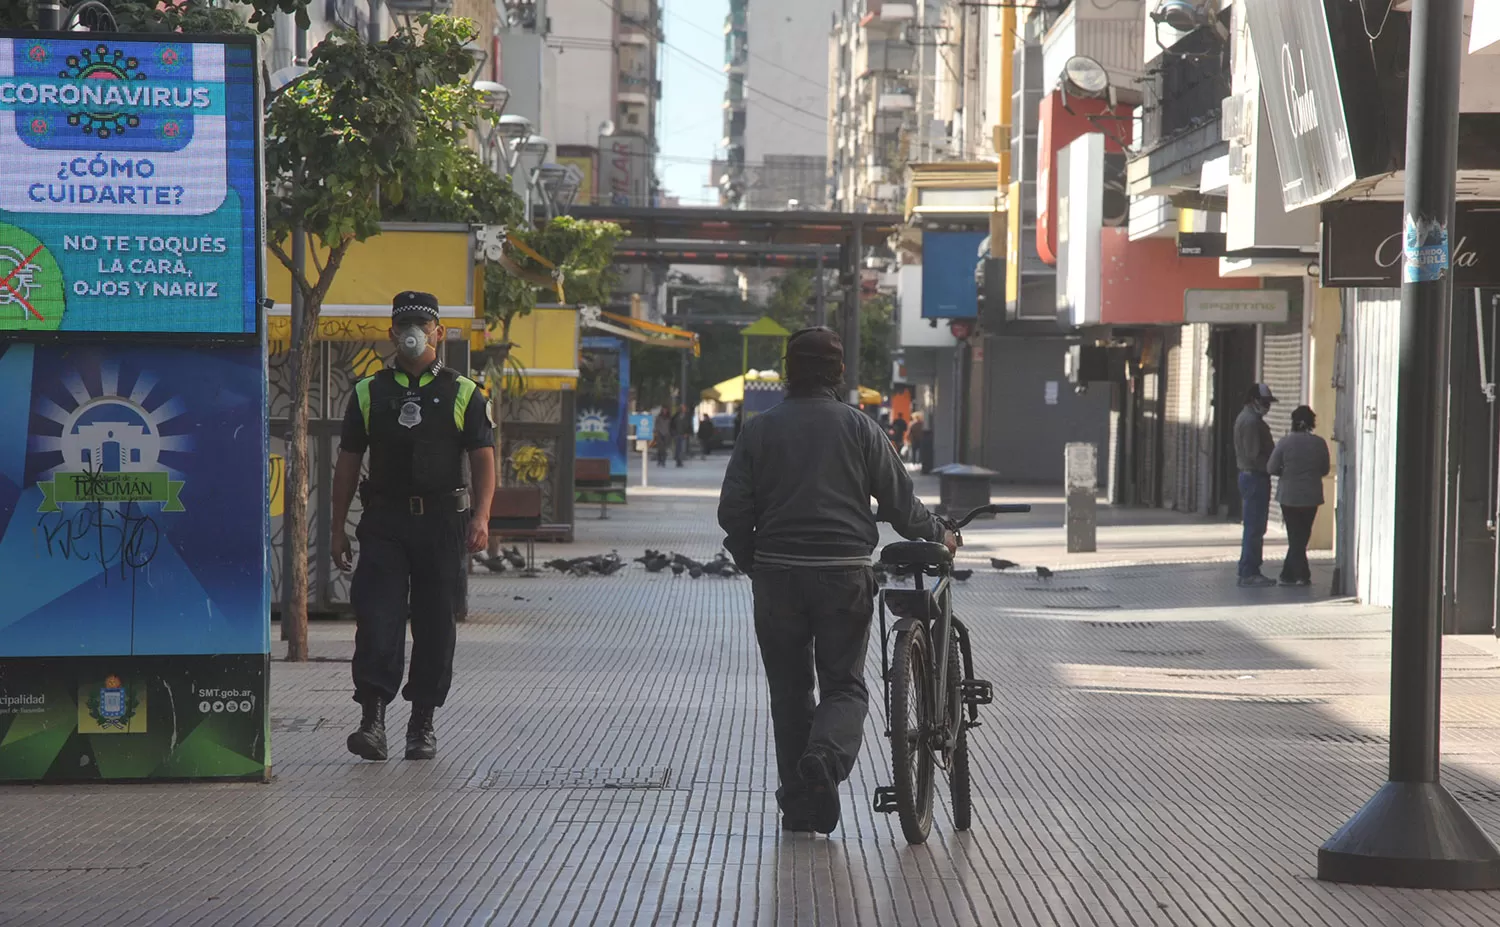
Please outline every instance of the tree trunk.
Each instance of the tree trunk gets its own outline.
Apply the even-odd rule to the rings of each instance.
[[[290,548],[290,572],[284,579],[289,591],[282,617],[282,637],[288,642],[287,661],[303,662],[309,659],[308,637],[309,527],[308,487],[309,483],[309,397],[312,371],[317,362],[313,350],[315,343],[321,297],[303,298],[303,321],[298,338],[289,348],[297,354],[296,375],[293,389],[290,437],[287,458],[287,483],[284,491],[285,507],[285,542]]]

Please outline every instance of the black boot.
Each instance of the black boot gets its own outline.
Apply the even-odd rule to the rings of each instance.
[[[433,725],[434,711],[433,706],[424,706],[413,704],[406,739],[406,760],[427,760],[435,758],[437,750],[436,738]]]
[[[363,714],[359,729],[349,736],[347,743],[350,752],[367,760],[378,761],[386,760],[388,756],[385,725],[385,701],[380,694],[365,696],[362,700]]]

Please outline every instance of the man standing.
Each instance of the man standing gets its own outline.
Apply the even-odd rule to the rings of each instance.
[[[1264,535],[1267,529],[1270,500],[1270,478],[1267,467],[1274,445],[1269,427],[1263,419],[1276,399],[1266,384],[1255,384],[1248,391],[1244,407],[1234,423],[1233,436],[1238,469],[1238,486],[1242,502],[1242,550],[1238,568],[1238,585],[1248,587],[1276,586],[1276,582],[1262,573]]]
[[[910,453],[909,458],[913,463],[921,464],[921,446],[925,428],[921,412],[914,412],[908,435],[910,446]]]
[[[838,786],[849,776],[861,746],[868,699],[863,672],[876,586],[869,558],[879,538],[877,519],[887,521],[905,538],[941,541],[954,550],[956,541],[916,497],[910,478],[877,421],[840,401],[836,390],[843,378],[843,345],[832,329],[803,329],[789,338],[785,361],[788,389],[785,401],[746,422],[736,443],[722,487],[718,518],[726,534],[725,546],[738,566],[753,575],[755,626],[768,681],[780,784],[777,794],[785,830],[832,833],[840,818]],[[878,516],[870,511],[871,495],[880,503]],[[822,700],[814,702],[815,678]]]
[[[366,450],[370,455],[369,478],[358,485],[364,510],[357,532],[361,552],[350,590],[358,624],[352,668],[356,702],[364,709],[359,729],[347,739],[350,752],[369,760],[386,760],[385,710],[401,688],[408,615],[411,623],[412,659],[404,696],[412,705],[405,752],[406,759],[431,759],[437,754],[433,711],[444,704],[451,684],[457,616],[467,593],[466,555],[487,547],[489,514],[495,485],[493,430],[487,401],[472,380],[443,367],[434,347],[445,337],[435,296],[410,290],[394,297],[390,337],[398,349],[394,365],[358,382],[346,410],[333,486],[333,560],[346,573],[353,565],[349,540],[344,530]],[[463,461],[467,455],[474,493],[464,487]]]
[[[693,419],[686,403],[680,404],[677,414],[671,418],[671,432],[674,444],[675,463],[679,468],[684,466],[684,462],[688,454],[689,443],[693,433]]]

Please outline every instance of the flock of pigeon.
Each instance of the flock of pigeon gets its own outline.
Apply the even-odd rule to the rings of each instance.
[[[671,572],[675,578],[685,574],[694,579],[710,576],[734,578],[744,574],[722,550],[705,563],[679,553],[647,549],[641,557],[634,558],[633,562],[641,564],[648,573]],[[545,566],[559,573],[578,577],[614,575],[628,566],[616,550],[606,554],[548,561]],[[502,573],[509,567],[524,569],[528,563],[517,547],[501,550],[496,557],[475,559],[493,572]],[[906,579],[916,572],[915,568],[877,563],[873,567],[879,584],[886,585],[893,579]],[[1005,559],[991,558],[989,565],[998,572],[1016,568],[1019,564]],[[972,578],[973,569],[954,569],[951,574],[955,580],[962,582]],[[1054,576],[1053,571],[1043,566],[1035,566],[1037,579],[1047,580]]]

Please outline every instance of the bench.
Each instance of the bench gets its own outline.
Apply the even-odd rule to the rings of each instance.
[[[542,492],[540,486],[497,487],[490,510],[489,527],[492,537],[502,541],[525,541],[527,567],[522,575],[536,577],[535,558],[535,544],[536,540],[566,541],[571,539],[572,527],[565,524],[544,524],[542,520]]]
[[[608,492],[614,488],[610,460],[606,458],[578,458],[575,462],[575,477],[574,482],[575,494],[580,492],[601,491],[600,500],[600,519],[608,519]]]

